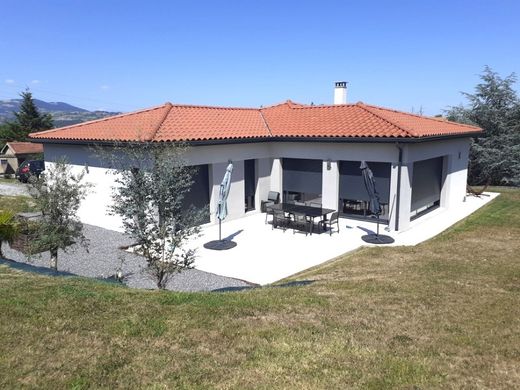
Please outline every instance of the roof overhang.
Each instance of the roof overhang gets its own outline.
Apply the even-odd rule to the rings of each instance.
[[[223,145],[228,144],[265,143],[272,142],[299,142],[336,143],[394,143],[411,144],[445,140],[477,137],[483,133],[480,131],[459,134],[441,135],[418,137],[267,137],[226,139],[200,140],[157,142],[158,144],[163,143],[177,143],[181,142],[191,146]],[[49,139],[39,138],[37,139],[31,139],[31,142],[46,144],[85,145],[91,146],[95,145],[102,146],[111,146],[140,143],[135,141],[81,140]]]

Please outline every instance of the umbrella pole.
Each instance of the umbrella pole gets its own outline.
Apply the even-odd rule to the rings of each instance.
[[[219,241],[221,241],[221,220],[219,217]]]
[[[378,238],[379,234],[379,214],[377,214],[377,231],[376,235]]]

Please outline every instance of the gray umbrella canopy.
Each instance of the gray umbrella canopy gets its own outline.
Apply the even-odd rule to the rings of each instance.
[[[226,218],[228,214],[227,205],[227,199],[229,195],[230,188],[231,182],[231,176],[233,169],[233,165],[231,162],[226,169],[226,172],[223,179],[222,183],[220,185],[219,196],[216,215],[219,220],[222,220]]]
[[[377,192],[375,180],[372,172],[368,165],[365,161],[362,161],[360,168],[361,169],[365,187],[369,196],[370,201],[369,204],[369,208],[372,214],[376,215],[380,215],[381,209],[380,201],[378,192]]]

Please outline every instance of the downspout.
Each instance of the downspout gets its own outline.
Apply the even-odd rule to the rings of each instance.
[[[397,141],[396,146],[399,150],[398,163],[397,188],[396,199],[396,206],[395,227],[395,231],[399,231],[399,219],[401,188],[402,163],[403,154],[403,150]]]

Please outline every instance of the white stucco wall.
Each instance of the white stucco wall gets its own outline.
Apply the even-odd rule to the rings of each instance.
[[[413,167],[413,162],[439,157],[443,157],[443,178],[441,190],[441,194],[440,207],[447,208],[451,208],[456,207],[465,200],[467,177],[467,170],[470,142],[469,138],[452,139],[410,144],[403,144],[403,158],[399,212],[399,230],[406,230],[410,225],[410,211],[412,191]],[[390,221],[391,228],[395,229],[395,215]],[[397,172],[391,177],[397,179]]]
[[[324,160],[322,166],[323,167],[322,174],[322,206],[325,208],[336,210],[338,209],[339,195],[339,165],[337,161]]]
[[[272,190],[282,193],[283,182],[282,158],[318,159],[323,161],[323,172],[322,201],[324,207],[337,209],[339,188],[339,161],[343,160],[388,162],[392,164],[389,208],[391,229],[395,229],[397,213],[399,208],[399,231],[408,228],[410,219],[411,185],[413,174],[413,162],[441,156],[445,157],[445,168],[441,199],[441,207],[455,207],[464,200],[466,186],[469,139],[452,139],[448,140],[411,144],[401,144],[403,151],[403,163],[401,169],[400,202],[397,208],[397,180],[399,168],[398,163],[399,149],[392,143],[292,142],[235,144],[198,146],[190,148],[185,157],[188,165],[209,164],[210,211],[212,224],[216,222],[215,211],[219,187],[229,160],[233,161],[234,167],[228,205],[230,219],[239,218],[245,215],[244,198],[244,159],[255,159],[257,182],[255,201],[256,209],[253,213],[260,211],[260,202],[266,199],[268,191]],[[106,164],[87,146],[79,145],[45,144],[45,160],[50,161],[65,156],[76,171],[88,167],[86,180],[95,184],[80,210],[80,216],[83,222],[116,230],[122,230],[119,217],[107,215],[107,207],[110,203],[114,176],[107,173]],[[330,169],[326,166],[330,159]]]

